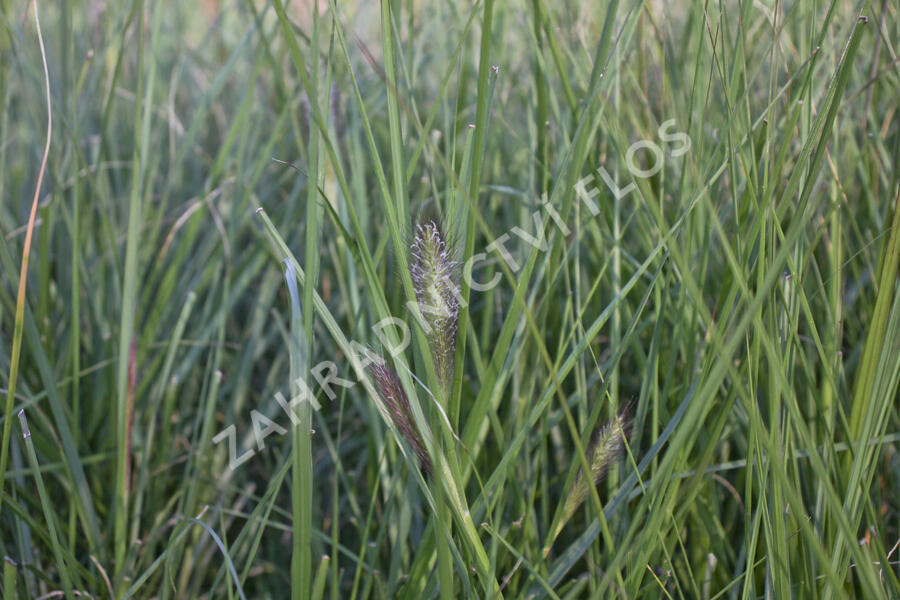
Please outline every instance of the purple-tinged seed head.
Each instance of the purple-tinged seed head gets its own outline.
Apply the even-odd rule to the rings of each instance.
[[[367,366],[374,379],[375,385],[381,395],[392,421],[418,457],[422,469],[427,475],[432,472],[431,462],[422,437],[415,423],[408,398],[394,369],[385,362],[375,362]]]
[[[438,225],[432,220],[417,225],[414,239],[410,247],[410,269],[419,308],[437,372],[442,385],[448,385],[452,377],[459,310],[460,306],[458,286],[460,275],[460,264]]]

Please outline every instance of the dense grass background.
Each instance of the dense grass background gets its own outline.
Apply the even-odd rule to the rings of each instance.
[[[47,170],[39,194],[23,305],[19,275],[47,129],[45,83],[33,11],[26,3],[3,0],[0,39],[0,384],[5,402],[0,529],[4,597],[315,598],[529,597],[836,598],[899,597],[900,521],[900,303],[896,282],[900,257],[900,12],[894,2],[477,2],[312,3],[99,1],[40,2],[53,120]],[[360,381],[349,341],[382,349],[371,327],[388,315],[410,323],[413,343],[394,362],[420,422],[434,432],[435,477],[424,475],[369,384],[338,390],[293,428],[274,397],[298,392],[294,380],[324,359],[334,361],[342,378]],[[503,279],[489,292],[461,289],[470,302],[460,316],[453,384],[439,394],[426,338],[405,307],[412,296],[406,253],[418,220],[442,220],[462,259],[484,252],[475,280]],[[559,519],[592,432],[625,409],[632,423],[625,456],[567,523]],[[630,174],[625,159],[630,143],[659,138],[658,127],[671,118],[692,146],[647,180]],[[601,185],[595,216],[575,192],[576,182],[602,167],[632,192],[618,199]],[[521,268],[513,270],[488,245],[515,226],[535,234],[534,210],[546,223],[546,252],[512,234],[507,244]],[[212,440],[230,424],[248,461],[230,471],[227,441]],[[254,410],[289,430],[255,445]],[[539,205],[544,194],[568,227],[563,233]]]

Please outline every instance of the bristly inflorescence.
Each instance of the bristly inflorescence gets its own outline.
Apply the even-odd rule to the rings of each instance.
[[[460,265],[439,226],[432,221],[417,224],[414,240],[410,246],[410,269],[419,308],[437,372],[442,385],[447,386],[452,378],[459,309],[458,288]]]
[[[586,449],[586,458],[591,470],[590,480],[584,476],[583,468],[578,470],[572,492],[567,499],[564,514],[567,521],[589,494],[591,485],[597,486],[612,466],[618,461],[624,449],[624,440],[629,434],[630,421],[626,412],[622,412],[612,421],[606,425],[595,430]]]
[[[375,384],[380,393],[389,413],[391,419],[401,434],[418,457],[423,471],[429,475],[432,471],[429,455],[421,434],[416,424],[411,410],[409,401],[395,370],[382,361],[372,362],[368,367],[373,376]]]
[[[629,417],[630,411],[628,406],[609,423],[594,430],[585,453],[591,476],[586,477],[583,468],[578,469],[571,489],[566,497],[562,510],[556,519],[543,551],[545,556],[549,551],[553,543],[565,525],[574,515],[578,508],[589,496],[592,486],[597,486],[614,464],[619,460],[625,448],[625,444],[630,433],[631,421]]]

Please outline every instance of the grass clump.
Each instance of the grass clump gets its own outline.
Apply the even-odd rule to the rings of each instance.
[[[44,3],[37,1],[48,69],[45,78],[33,7],[0,1],[0,391],[3,395],[0,518],[3,597],[228,598],[320,598],[890,598],[900,596],[900,401],[900,113],[900,14],[892,3],[543,2],[462,4],[433,2]],[[359,349],[383,348],[380,361]]]

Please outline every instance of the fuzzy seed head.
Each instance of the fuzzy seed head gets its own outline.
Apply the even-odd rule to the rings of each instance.
[[[415,423],[408,398],[394,369],[383,362],[369,364],[368,368],[374,379],[375,384],[386,406],[391,419],[401,434],[418,457],[422,470],[429,475],[432,471],[430,459],[422,437]]]
[[[582,469],[578,470],[572,492],[567,499],[564,512],[563,522],[567,521],[587,498],[590,492],[590,485],[596,486],[603,478],[620,457],[624,449],[623,435],[628,435],[629,420],[623,412],[605,426],[597,428],[591,437],[590,443],[586,449],[586,456],[591,472],[590,480],[586,478]]]
[[[419,308],[437,372],[442,384],[447,385],[452,377],[459,310],[458,285],[460,266],[439,227],[432,221],[417,225],[415,236],[410,248],[411,259],[410,264],[411,273]]]

